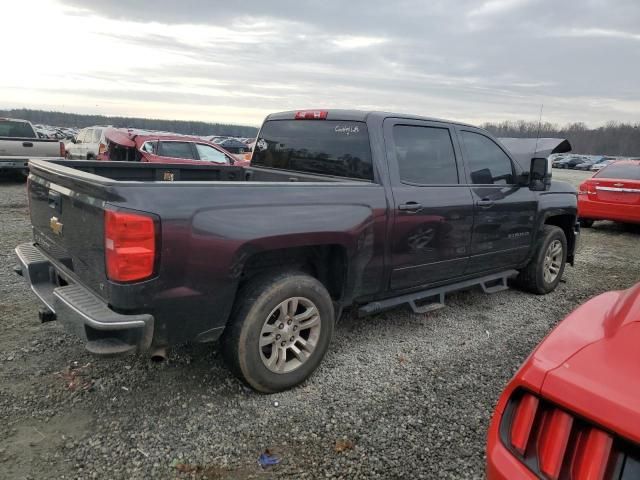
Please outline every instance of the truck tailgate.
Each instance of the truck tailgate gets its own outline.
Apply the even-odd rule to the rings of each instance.
[[[105,280],[104,245],[104,201],[59,184],[32,173],[28,181],[28,194],[31,220],[33,228],[34,241],[56,266],[63,266],[68,273],[74,275],[99,296],[105,298],[104,285]]]

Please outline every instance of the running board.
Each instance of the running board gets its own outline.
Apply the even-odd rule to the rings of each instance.
[[[476,286],[480,286],[485,293],[492,294],[508,289],[508,279],[517,276],[519,272],[515,270],[508,270],[502,272],[439,287],[383,300],[372,302],[363,306],[358,309],[358,316],[364,316],[373,314],[405,304],[409,305],[413,312],[420,314],[426,313],[445,307],[445,295],[451,292],[465,289]]]

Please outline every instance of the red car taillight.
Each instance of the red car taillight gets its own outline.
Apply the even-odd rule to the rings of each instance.
[[[614,440],[610,434],[588,423],[576,418],[571,414],[529,393],[520,393],[513,398],[503,418],[503,441],[514,453],[518,458],[542,478],[553,480],[605,479],[616,458],[613,446]]]
[[[99,146],[98,154],[101,155],[105,154],[107,151],[107,145],[103,143],[100,143]]]
[[[60,157],[64,157],[66,156],[66,152],[65,145],[61,140],[59,143],[59,151]]]
[[[147,216],[125,212],[119,212],[106,210],[104,218],[105,257],[107,275],[110,280],[121,282],[126,282],[145,279],[153,275],[156,252],[156,242],[155,225],[153,219]]]

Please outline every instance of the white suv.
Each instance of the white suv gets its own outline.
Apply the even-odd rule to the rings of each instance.
[[[66,158],[71,159],[84,159],[91,160],[100,159],[106,152],[107,147],[104,133],[107,127],[103,126],[95,126],[81,129],[78,133],[74,140],[66,144]]]

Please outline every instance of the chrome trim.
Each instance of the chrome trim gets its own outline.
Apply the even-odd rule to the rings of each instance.
[[[613,187],[599,186],[595,186],[596,190],[606,191],[613,192],[634,193],[640,193],[640,189],[628,188]]]

